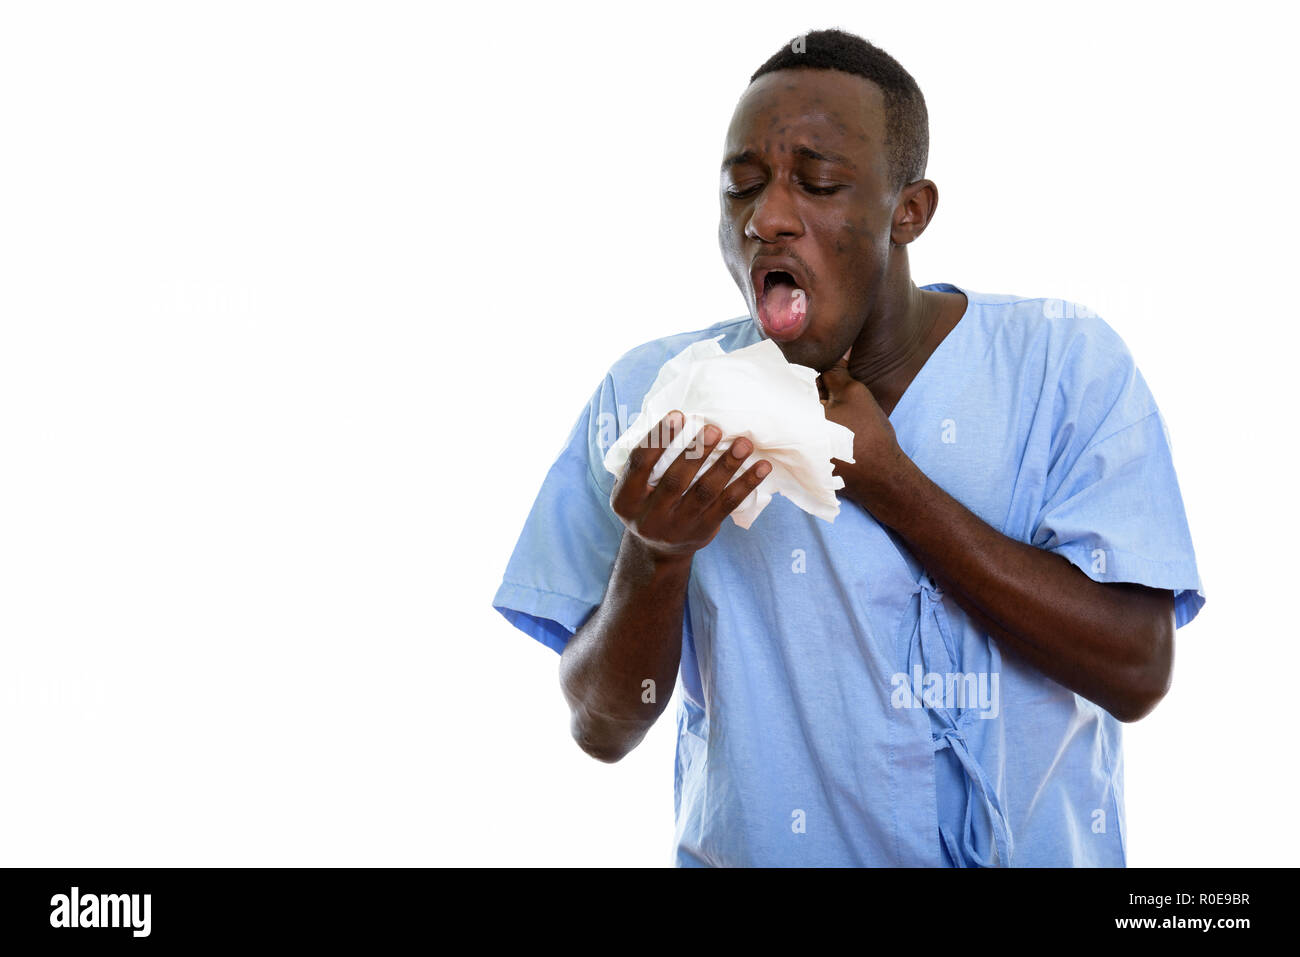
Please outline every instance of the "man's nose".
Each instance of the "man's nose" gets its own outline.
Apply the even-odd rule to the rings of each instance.
[[[748,238],[772,243],[782,237],[799,236],[802,232],[802,225],[790,189],[776,182],[767,185],[761,192],[754,206],[745,231]]]

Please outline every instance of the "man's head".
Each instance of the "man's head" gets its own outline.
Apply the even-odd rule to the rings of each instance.
[[[726,139],[721,179],[719,241],[724,260],[768,338],[776,340],[789,360],[824,370],[853,345],[887,285],[910,282],[905,247],[925,229],[937,203],[937,190],[924,176],[928,150],[928,121],[924,98],[912,77],[891,56],[857,36],[834,30],[811,32],[783,48],[755,72],[736,109]]]

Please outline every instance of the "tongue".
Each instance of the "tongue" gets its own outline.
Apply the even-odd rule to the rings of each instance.
[[[764,317],[770,329],[779,332],[796,327],[803,319],[807,308],[806,295],[803,290],[788,283],[780,283],[773,286],[766,294],[763,306]]]

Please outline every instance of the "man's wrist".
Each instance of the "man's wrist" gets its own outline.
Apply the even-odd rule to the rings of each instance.
[[[895,441],[882,455],[873,458],[861,472],[854,484],[845,486],[848,496],[870,512],[881,523],[892,528],[907,515],[907,506],[916,502],[919,479],[925,477]]]
[[[628,542],[641,567],[656,576],[670,576],[674,574],[688,574],[695,552],[663,552],[656,549],[628,530],[627,534]]]

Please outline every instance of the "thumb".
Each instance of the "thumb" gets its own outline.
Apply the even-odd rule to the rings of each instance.
[[[849,382],[853,381],[849,369],[850,348],[832,367],[821,374],[821,379],[830,397],[832,397],[844,388]]]

